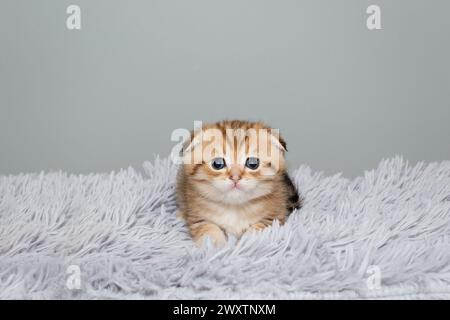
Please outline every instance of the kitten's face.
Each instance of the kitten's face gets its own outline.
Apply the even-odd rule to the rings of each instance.
[[[228,204],[241,204],[271,193],[275,185],[275,182],[285,170],[284,150],[285,144],[270,131],[258,126],[249,128],[224,128],[219,127],[205,128],[194,136],[185,157],[190,161],[198,163],[185,164],[185,169],[188,177],[203,196],[211,200]]]

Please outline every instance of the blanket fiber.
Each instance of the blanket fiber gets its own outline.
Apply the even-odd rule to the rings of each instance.
[[[61,172],[0,176],[0,299],[203,299],[273,299],[426,298],[450,298],[450,161],[410,166],[402,157],[382,161],[377,168],[351,181],[338,175],[326,176],[302,166],[291,175],[304,200],[303,207],[291,215],[284,226],[276,224],[262,232],[244,235],[240,240],[231,238],[225,247],[217,249],[208,241],[203,248],[197,248],[189,238],[184,223],[177,218],[174,191],[176,168],[168,159],[158,159],[144,164],[145,173],[141,174],[131,168],[108,174],[72,175]]]

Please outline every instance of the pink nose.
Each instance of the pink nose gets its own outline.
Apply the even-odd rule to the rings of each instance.
[[[241,176],[237,175],[232,175],[228,177],[230,178],[230,179],[236,183],[241,179]]]

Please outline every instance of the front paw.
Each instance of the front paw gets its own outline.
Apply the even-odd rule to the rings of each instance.
[[[216,225],[212,224],[206,224],[199,226],[192,231],[192,235],[198,247],[202,246],[206,238],[210,238],[215,246],[218,247],[223,246],[227,241],[227,237],[223,230]]]
[[[246,232],[249,233],[260,231],[261,231],[267,227],[267,225],[261,222],[259,222],[257,223],[252,225],[248,228]]]
[[[206,238],[210,238],[215,246],[218,247],[222,247],[227,242],[227,238],[225,234],[221,231],[220,232],[208,233],[205,234],[200,238],[196,241],[197,246],[201,247],[206,239]]]

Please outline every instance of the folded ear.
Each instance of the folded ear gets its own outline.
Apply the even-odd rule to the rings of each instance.
[[[271,137],[271,143],[284,152],[287,152],[287,146],[285,141],[279,134],[279,130],[277,130],[271,129],[270,133]]]
[[[196,132],[192,131],[189,137],[184,141],[180,151],[180,156],[184,157],[185,156],[190,152],[192,152],[196,146],[200,143],[200,140]]]
[[[195,130],[197,131],[192,131],[189,138],[184,142],[179,155],[183,156],[190,152],[192,152],[194,148],[200,144],[202,140],[201,130]]]

